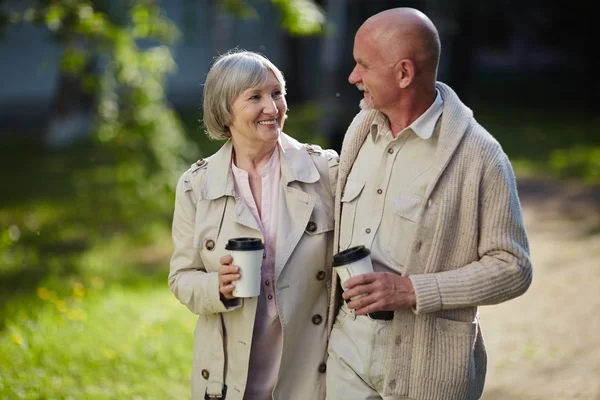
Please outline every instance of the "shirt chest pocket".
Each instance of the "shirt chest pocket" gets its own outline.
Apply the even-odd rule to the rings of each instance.
[[[366,182],[364,181],[359,181],[348,179],[343,192],[341,200],[342,206],[341,213],[340,238],[339,245],[340,243],[340,251],[349,248],[351,244],[354,228],[356,216],[356,209],[358,200]]]
[[[413,194],[407,193],[400,193],[392,202],[393,217],[389,219],[392,226],[388,240],[388,244],[386,247],[386,252],[393,263],[401,267],[405,267],[410,245],[413,239],[416,224],[423,201],[423,198]]]

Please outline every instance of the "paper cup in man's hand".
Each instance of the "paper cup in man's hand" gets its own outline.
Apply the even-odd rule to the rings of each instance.
[[[352,247],[342,251],[333,256],[333,267],[340,279],[340,282],[344,291],[344,283],[349,279],[355,276],[367,273],[373,272],[369,249],[362,245],[358,246]]]

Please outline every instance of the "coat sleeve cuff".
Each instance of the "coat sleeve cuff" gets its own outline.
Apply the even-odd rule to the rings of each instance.
[[[242,306],[242,299],[238,298],[222,301],[220,295],[219,289],[218,274],[216,273],[210,273],[209,278],[207,284],[207,290],[205,290],[207,304],[209,304],[213,313],[221,313],[231,311],[236,309]]]
[[[413,311],[416,314],[422,314],[434,312],[441,310],[442,306],[441,295],[435,274],[419,274],[409,276],[414,288],[416,299],[416,305]]]

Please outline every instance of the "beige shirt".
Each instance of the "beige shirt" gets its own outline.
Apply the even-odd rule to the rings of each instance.
[[[348,178],[342,198],[342,206],[340,240],[340,250],[359,245],[364,245],[370,249],[374,270],[380,272],[404,272],[409,245],[413,237],[417,213],[422,203],[427,188],[433,178],[433,169],[439,134],[438,120],[442,113],[443,102],[438,91],[436,98],[430,108],[394,138],[390,129],[387,117],[379,112],[371,124],[371,130],[363,144]]]
[[[282,329],[277,310],[274,286],[273,282],[277,239],[277,222],[281,171],[278,145],[266,165],[262,167],[261,174],[262,195],[261,208],[262,212],[259,216],[258,208],[250,188],[248,173],[244,170],[236,166],[232,159],[231,165],[234,178],[234,185],[236,193],[243,198],[255,219],[264,237],[265,250],[261,270],[262,281],[254,325],[246,389],[243,399],[256,400],[262,400],[272,399],[272,394],[278,375],[282,350]]]

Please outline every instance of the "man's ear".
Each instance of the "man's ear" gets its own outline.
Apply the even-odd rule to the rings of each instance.
[[[415,67],[413,62],[409,59],[402,59],[397,63],[395,67],[396,71],[396,77],[398,86],[403,89],[407,88],[412,82],[414,78],[415,74]]]

